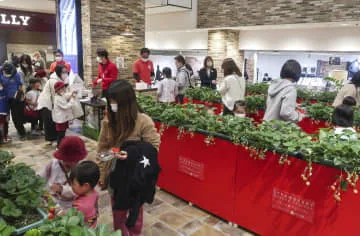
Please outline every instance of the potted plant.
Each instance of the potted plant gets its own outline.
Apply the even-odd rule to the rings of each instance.
[[[14,164],[11,160],[15,157],[12,153],[5,151],[0,151],[0,216],[7,224],[16,228],[13,235],[19,235],[27,231],[28,229],[36,227],[46,218],[46,214],[39,208],[41,197],[44,192],[44,187],[45,181],[41,177],[37,176],[34,170],[28,166],[22,163],[18,164]]]

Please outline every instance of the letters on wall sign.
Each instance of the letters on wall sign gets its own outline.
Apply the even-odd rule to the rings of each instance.
[[[31,17],[29,16],[18,15],[12,14],[11,15],[2,13],[0,15],[0,24],[5,25],[12,25],[27,26],[29,25],[29,21]]]

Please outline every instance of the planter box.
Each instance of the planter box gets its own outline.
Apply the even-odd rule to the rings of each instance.
[[[185,200],[190,202],[220,217],[261,235],[294,236],[298,235],[317,236],[359,235],[357,225],[358,217],[360,210],[360,196],[354,194],[351,188],[346,192],[341,193],[342,202],[338,205],[333,197],[334,191],[329,188],[340,174],[340,170],[323,165],[313,164],[313,175],[310,179],[311,185],[307,186],[300,176],[308,164],[307,162],[290,156],[291,165],[282,165],[278,163],[280,156],[271,152],[266,153],[266,160],[255,160],[250,156],[250,152],[241,146],[237,146],[227,141],[215,138],[215,144],[208,146],[203,142],[206,136],[196,132],[192,138],[190,134],[184,134],[182,138],[178,140],[178,128],[170,127],[163,133],[159,156],[159,161],[163,170],[160,175],[158,185],[162,188]],[[158,128],[161,123],[157,123]]]
[[[195,133],[193,137],[189,134],[185,134],[181,139],[177,139],[178,133],[178,129],[174,127],[170,127],[163,133],[159,156],[159,162],[162,169],[158,182],[158,186],[175,195],[200,207],[216,215],[225,219],[234,219],[235,191],[234,187],[236,172],[236,158],[238,150],[234,144],[223,140],[216,140],[215,145],[207,146],[204,141],[207,136]]]
[[[295,158],[288,158],[292,161],[291,165],[278,165],[279,155],[268,153],[266,160],[254,160],[249,157],[249,153],[244,148],[240,148],[240,153],[237,165],[235,220],[236,223],[261,235],[283,235],[289,236],[293,235],[322,236],[353,235],[359,235],[357,225],[357,215],[360,209],[359,196],[354,194],[351,189],[341,195],[343,201],[339,204],[336,203],[333,196],[334,192],[329,188],[335,180],[335,177],[340,175],[340,170],[322,165],[313,164],[313,175],[310,179],[311,185],[308,187],[300,177],[308,163]]]
[[[47,219],[47,215],[39,208],[37,208],[38,213],[42,216],[42,220],[39,221],[32,224],[19,229],[17,229],[11,234],[14,235],[22,235],[28,231],[32,229],[38,228],[44,221],[45,220]]]

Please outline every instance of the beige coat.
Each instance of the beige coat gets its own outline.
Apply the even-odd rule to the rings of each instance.
[[[160,143],[160,136],[156,129],[153,121],[150,117],[143,113],[139,113],[136,122],[134,130],[127,140],[128,141],[142,141],[150,143],[157,149],[159,149]],[[115,147],[119,147],[122,145],[111,140],[111,135],[109,127],[109,122],[107,118],[102,121],[101,131],[100,132],[97,151],[99,153],[108,151],[115,146]],[[98,158],[97,163],[99,166],[101,174],[100,177],[100,182],[104,184],[106,179],[110,169],[111,165],[111,161],[105,162],[101,162]]]
[[[350,96],[356,99],[357,105],[358,107],[360,104],[360,95],[356,88],[354,84],[345,84],[338,93],[334,101],[333,106],[336,107],[342,104],[343,101],[345,97]]]

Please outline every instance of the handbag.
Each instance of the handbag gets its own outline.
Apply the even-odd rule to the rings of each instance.
[[[40,115],[38,111],[35,111],[31,109],[27,104],[24,109],[24,115],[25,117],[36,118],[36,119],[40,118]]]

